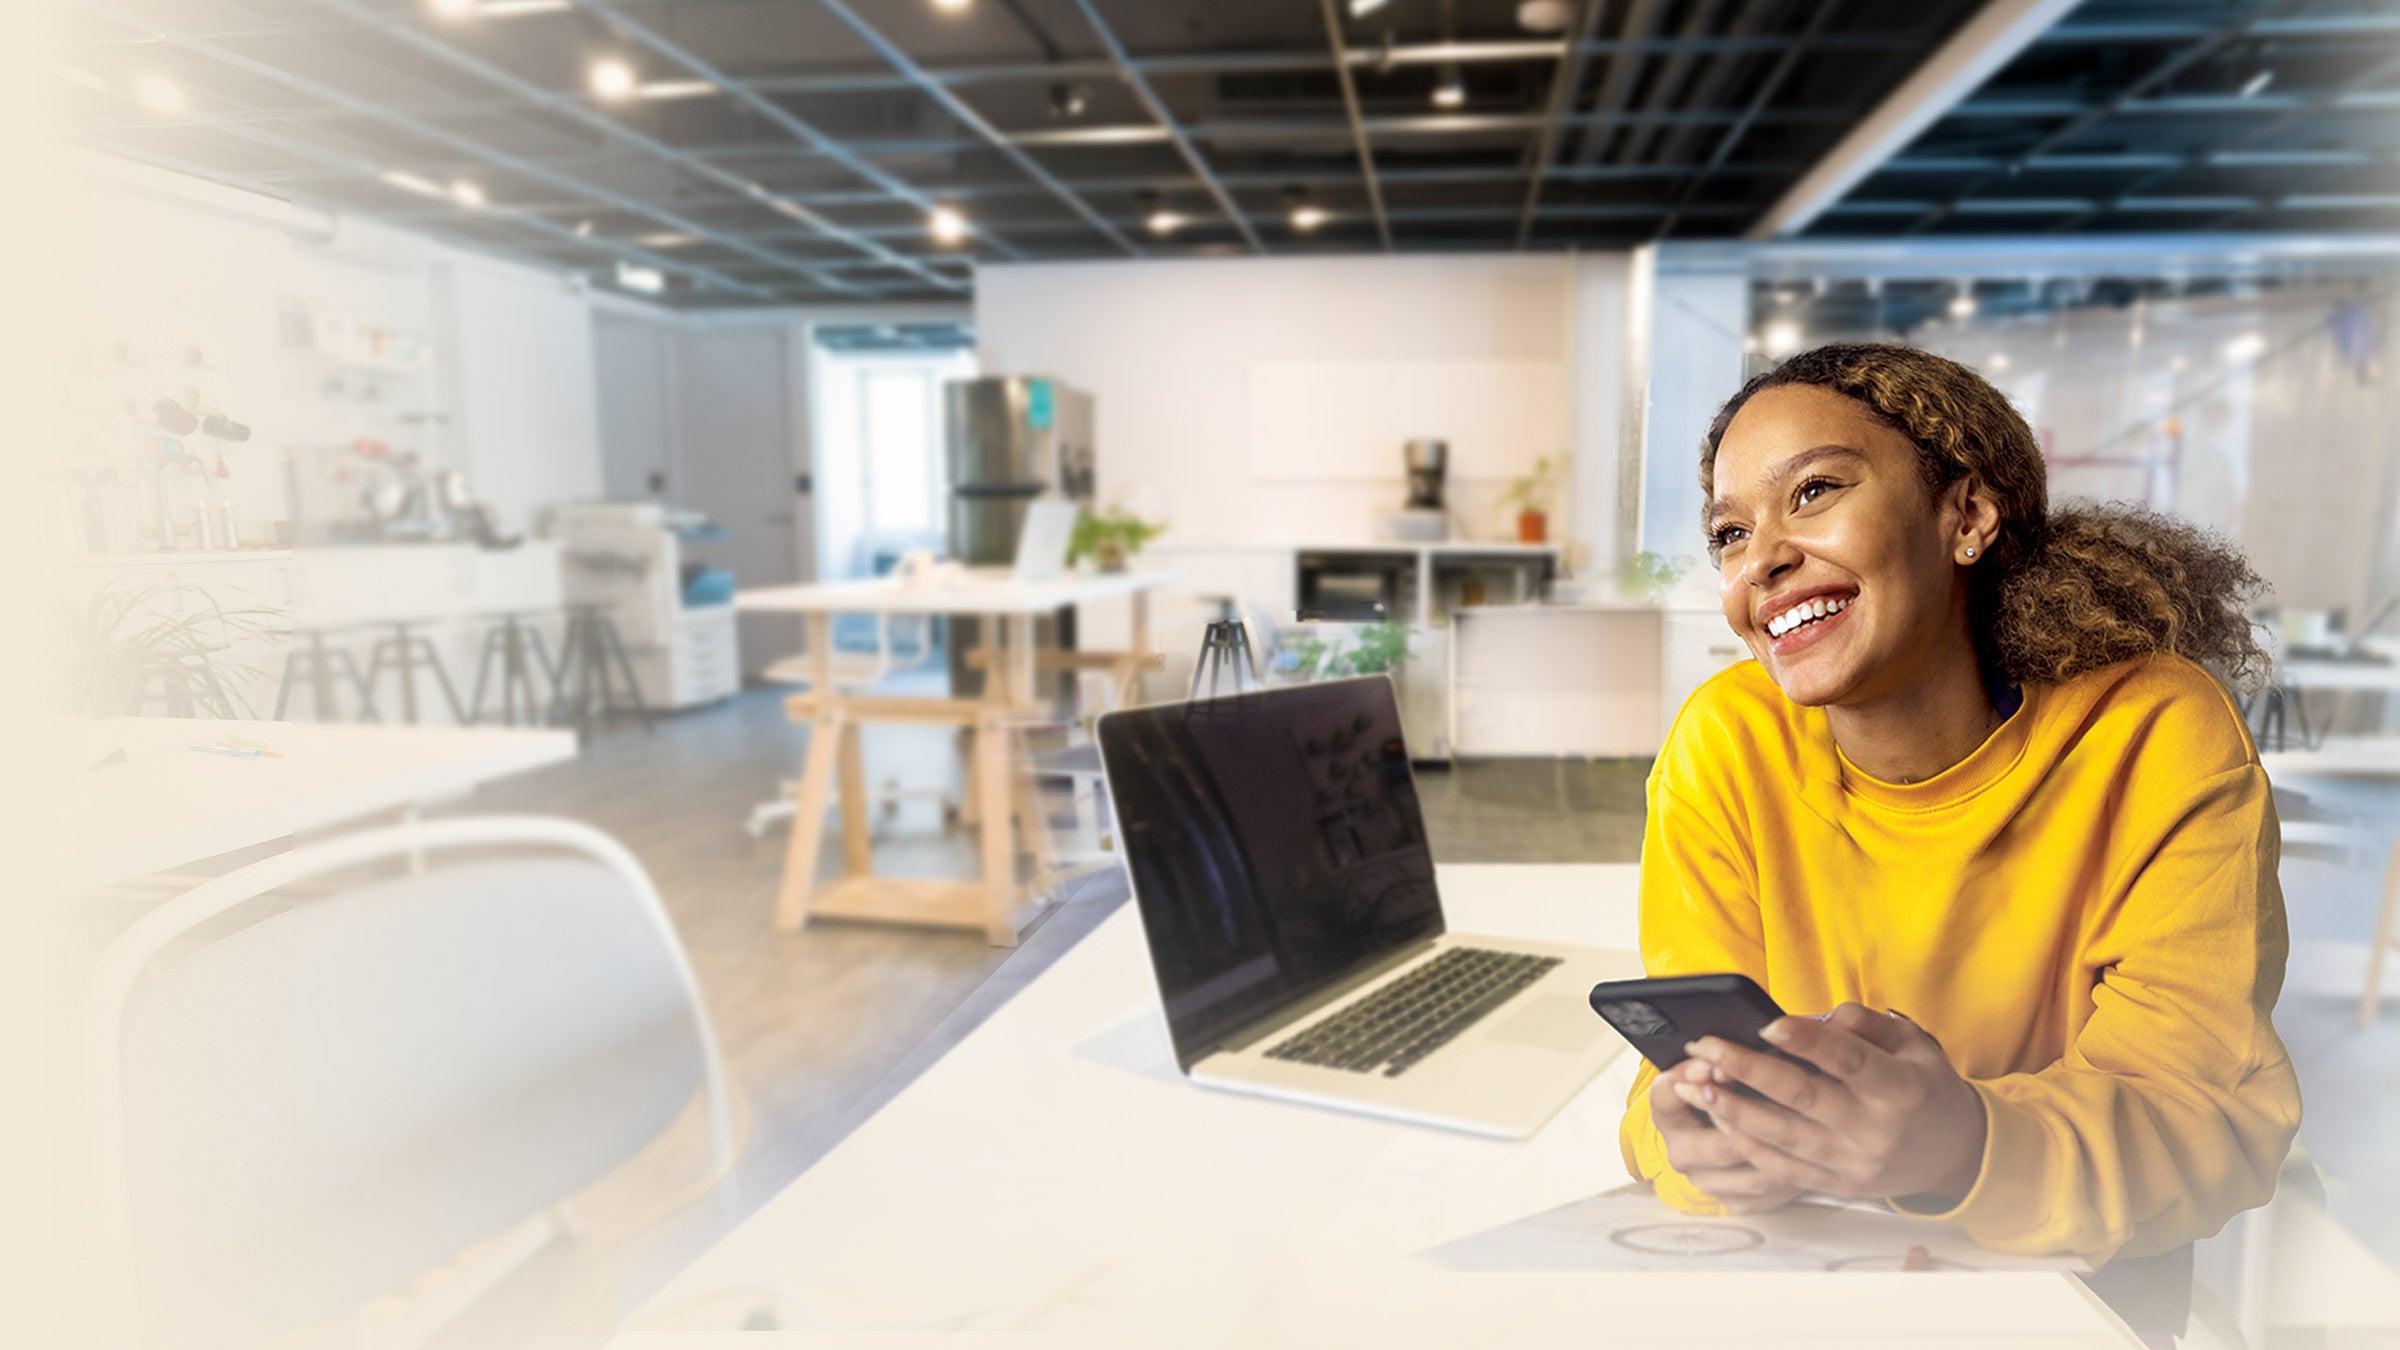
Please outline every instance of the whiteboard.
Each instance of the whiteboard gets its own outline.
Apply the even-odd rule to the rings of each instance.
[[[1403,442],[1428,437],[1448,440],[1450,478],[1509,478],[1529,472],[1537,456],[1563,454],[1569,422],[1565,366],[1558,361],[1424,360],[1258,362],[1248,366],[1246,438],[1250,472],[1260,479],[1288,481],[1397,481],[1404,473]]]

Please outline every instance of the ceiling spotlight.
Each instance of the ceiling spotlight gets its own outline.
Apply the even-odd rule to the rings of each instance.
[[[161,116],[179,116],[188,110],[188,99],[179,84],[157,72],[145,72],[134,79],[131,87],[135,99],[144,109]]]
[[[458,178],[450,181],[449,194],[456,203],[469,209],[481,209],[488,203],[484,189],[471,179]]]
[[[1997,351],[1990,354],[1986,363],[1987,367],[1994,371],[2006,371],[2010,365],[2010,359],[2006,353]]]
[[[973,0],[932,0],[933,6],[944,13],[955,14],[965,13],[971,6]]]
[[[1289,226],[1299,233],[1307,233],[1316,229],[1328,219],[1328,213],[1311,201],[1305,189],[1295,185],[1286,188],[1283,194]]]
[[[1763,349],[1767,355],[1778,358],[1789,356],[1798,351],[1803,343],[1803,331],[1798,323],[1787,320],[1779,320],[1766,326],[1763,336]]]
[[[590,238],[595,230],[595,223],[589,219],[582,219],[577,222],[573,228],[574,234],[579,238]]]
[[[940,205],[932,208],[927,214],[927,228],[936,242],[945,245],[955,245],[964,241],[969,234],[969,225],[964,215],[957,208],[947,205]]]
[[[664,273],[657,269],[619,260],[615,272],[618,285],[626,290],[653,295],[661,293],[666,289],[666,279]]]
[[[633,96],[639,85],[639,76],[629,61],[616,57],[607,57],[595,62],[589,70],[589,87],[594,95],[604,100],[617,101]]]
[[[1962,320],[1971,319],[1977,312],[1978,306],[1970,287],[1962,284],[1958,293],[1948,302],[1947,311],[1951,317]]]
[[[1517,23],[1526,31],[1536,33],[1555,33],[1564,31],[1574,19],[1574,9],[1566,0],[1523,0],[1516,9]]]
[[[1348,0],[1347,7],[1349,16],[1354,19],[1363,17],[1385,7],[1389,0]]]
[[[2252,98],[2265,91],[2272,83],[2275,77],[2274,71],[2270,68],[2262,68],[2239,87],[2239,97],[2246,99]]]
[[[1089,90],[1083,83],[1063,81],[1051,84],[1049,91],[1049,106],[1052,116],[1062,118],[1080,118],[1088,108]]]
[[[438,17],[448,20],[462,20],[475,17],[478,7],[477,0],[428,0],[428,8]]]
[[[1431,95],[1431,101],[1437,107],[1448,110],[1460,108],[1466,103],[1467,91],[1461,70],[1455,63],[1445,64]]]
[[[2266,347],[2265,339],[2258,332],[2247,332],[2228,342],[2223,349],[2224,355],[2230,361],[2251,361],[2262,355]]]

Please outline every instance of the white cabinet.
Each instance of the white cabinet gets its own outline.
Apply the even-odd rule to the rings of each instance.
[[[1646,757],[1656,753],[1681,706],[1701,683],[1749,653],[1714,611],[1578,605],[1471,608],[1455,612],[1451,632],[1451,750],[1458,757]]]
[[[676,610],[662,643],[631,648],[628,655],[645,702],[654,708],[683,709],[727,698],[740,689],[741,677],[734,608],[728,604]]]

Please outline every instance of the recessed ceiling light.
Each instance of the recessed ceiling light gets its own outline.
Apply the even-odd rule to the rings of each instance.
[[[666,286],[664,273],[656,269],[620,260],[615,268],[617,283],[625,289],[646,294],[658,294],[663,292]]]
[[[462,20],[475,17],[478,9],[477,0],[428,0],[428,8],[438,17],[449,20]]]
[[[1977,313],[1978,305],[1970,289],[1962,286],[1958,293],[1948,302],[1947,311],[1951,317],[1963,320],[1971,318]]]
[[[161,116],[179,116],[188,110],[188,100],[180,85],[158,72],[145,72],[135,77],[131,87],[136,101],[145,109]]]
[[[2010,365],[2010,357],[2004,352],[1993,352],[1988,356],[1986,364],[1989,369],[1996,371],[2006,371]]]
[[[594,222],[589,219],[578,220],[573,229],[574,234],[579,238],[588,238],[592,236],[595,228]]]
[[[1763,335],[1763,347],[1766,354],[1776,357],[1788,356],[1798,351],[1804,340],[1802,327],[1797,323],[1789,320],[1779,320],[1767,325]]]
[[[594,62],[589,73],[589,87],[597,97],[606,100],[620,100],[631,96],[639,86],[639,76],[629,61],[617,57],[607,57]]]
[[[937,242],[946,245],[954,245],[965,240],[969,232],[968,222],[962,212],[953,206],[939,205],[932,208],[927,214],[927,226],[930,233]]]
[[[1180,213],[1164,208],[1157,208],[1150,211],[1145,218],[1145,226],[1153,235],[1170,236],[1186,222],[1187,218]]]
[[[1431,100],[1435,106],[1445,109],[1456,109],[1466,104],[1467,94],[1463,74],[1457,64],[1453,63],[1445,66],[1433,90]]]
[[[2234,361],[2251,361],[2263,354],[2266,346],[2264,337],[2255,331],[2241,335],[2228,342],[2223,349],[2226,359]]]
[[[1517,6],[1516,17],[1521,28],[1533,33],[1552,33],[1564,31],[1574,19],[1574,9],[1566,0],[1524,0]]]
[[[473,180],[462,178],[452,179],[449,188],[449,194],[459,205],[472,209],[479,209],[487,205],[487,198],[483,188]]]
[[[963,13],[971,7],[972,0],[931,0],[936,9],[946,13],[955,14]]]
[[[1309,204],[1294,206],[1289,215],[1290,225],[1296,230],[1304,233],[1313,231],[1324,223],[1328,217],[1327,213],[1323,208]]]
[[[1389,0],[1348,0],[1348,13],[1354,19],[1363,17],[1385,7]]]

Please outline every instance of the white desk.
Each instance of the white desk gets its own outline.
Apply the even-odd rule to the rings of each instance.
[[[2359,737],[2329,737],[2314,750],[2261,751],[2260,759],[2271,779],[2319,777],[2400,779],[2400,736],[2363,736]]]
[[[1135,914],[1129,905],[1056,963],[854,1134],[669,1285],[620,1337],[620,1346],[677,1345],[706,1327],[735,1328],[762,1305],[797,1304],[864,1343],[868,1330],[950,1329],[1005,1344],[1478,1347],[1546,1343],[1687,1349],[1694,1346],[2129,1347],[2140,1344],[2078,1281],[2060,1274],[1479,1274],[1442,1269],[1416,1252],[1623,1183],[1616,1131],[1634,1060],[1626,1053],[1532,1141],[1509,1144],[1198,1089],[1180,1079],[1169,1051]],[[1631,946],[1635,930],[1636,869],[1632,866],[1444,867],[1445,908],[1458,929]]]
[[[2287,689],[2326,689],[2376,691],[2400,691],[2400,662],[2312,660],[2285,660],[2274,665],[2272,682]]]
[[[83,729],[83,766],[122,751],[125,761],[78,769],[69,787],[76,834],[66,846],[65,891],[74,893],[354,819],[463,793],[483,782],[574,758],[577,745],[572,731],[145,718],[97,720]],[[230,735],[257,740],[283,753],[280,758],[231,757],[194,751],[188,745]]]
[[[898,585],[884,579],[738,590],[734,604],[743,611],[799,614],[806,619],[811,689],[786,701],[789,716],[812,724],[774,920],[779,929],[797,929],[814,916],[981,930],[994,945],[1012,946],[1039,911],[1033,899],[1021,902],[1015,874],[1019,816],[1038,867],[1048,867],[1047,842],[1012,734],[1019,719],[1039,709],[1035,678],[1046,656],[1057,668],[1100,669],[1111,673],[1120,704],[1128,702],[1139,670],[1154,663],[1147,616],[1150,593],[1177,581],[1174,573],[1144,572],[1068,576],[1052,582],[1025,583],[1000,572],[960,574],[935,585]],[[968,815],[980,815],[980,878],[972,881],[881,876],[873,873],[868,801],[858,731],[869,720],[953,725],[974,729]],[[843,613],[978,616],[989,620],[982,633],[985,691],[978,699],[879,696],[842,689],[834,676],[832,618]],[[1122,652],[1035,653],[1032,620],[1068,606],[1120,597],[1131,601],[1132,649]],[[816,883],[826,809],[838,775],[845,875],[823,886]]]

